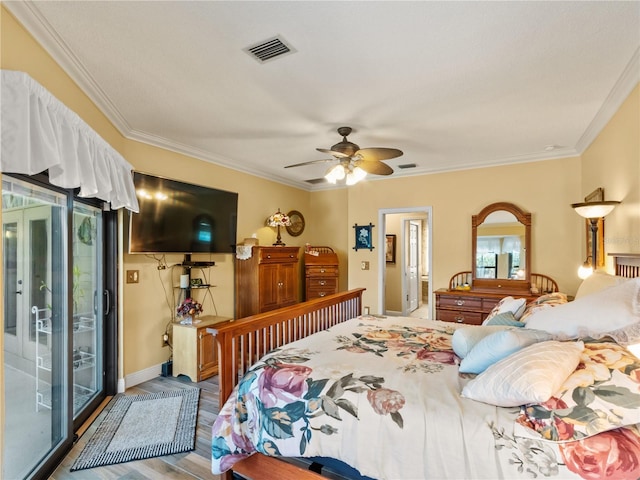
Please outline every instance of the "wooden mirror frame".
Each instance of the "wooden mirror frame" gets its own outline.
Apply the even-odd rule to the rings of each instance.
[[[529,292],[530,286],[531,264],[531,214],[524,211],[512,203],[503,202],[499,202],[487,206],[481,210],[479,214],[472,216],[472,284],[474,290],[511,292],[523,294]],[[525,278],[521,280],[509,279],[494,279],[476,278],[477,229],[484,221],[488,215],[497,211],[507,211],[513,214],[519,222],[525,226]]]

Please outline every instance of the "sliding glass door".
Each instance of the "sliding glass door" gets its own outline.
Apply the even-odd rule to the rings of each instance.
[[[74,197],[73,193],[12,176],[2,175],[2,190],[4,321],[4,390],[5,422],[2,478],[30,478],[50,469],[72,444],[74,431],[105,396],[105,343],[115,341],[113,335],[105,336],[105,312],[106,308],[105,267],[104,215],[101,208]]]

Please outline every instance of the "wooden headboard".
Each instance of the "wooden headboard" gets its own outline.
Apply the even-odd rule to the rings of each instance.
[[[640,253],[613,253],[608,254],[614,258],[615,275],[630,278],[640,277]]]

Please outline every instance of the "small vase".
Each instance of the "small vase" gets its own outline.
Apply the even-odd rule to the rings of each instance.
[[[185,315],[184,317],[183,315],[180,321],[180,324],[187,325],[191,325],[193,322],[193,317],[190,315]]]

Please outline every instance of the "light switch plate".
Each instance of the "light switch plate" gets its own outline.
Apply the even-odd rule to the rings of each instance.
[[[126,283],[139,283],[139,271],[137,270],[127,270],[126,273]]]

